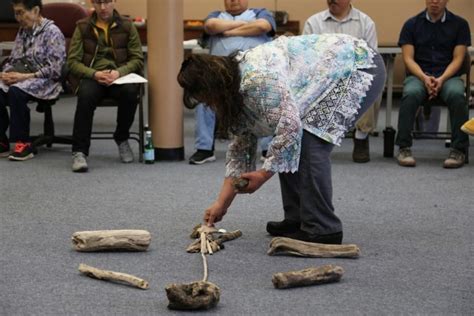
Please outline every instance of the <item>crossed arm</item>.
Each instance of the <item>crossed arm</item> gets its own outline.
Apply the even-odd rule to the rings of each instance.
[[[214,35],[221,34],[224,36],[256,36],[270,32],[272,28],[271,24],[267,20],[263,19],[258,19],[252,22],[240,21],[239,20],[233,21],[215,18],[209,18],[205,23],[204,28],[206,32],[210,35]]]

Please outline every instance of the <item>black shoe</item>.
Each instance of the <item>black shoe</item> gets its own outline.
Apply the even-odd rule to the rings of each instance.
[[[354,136],[353,142],[354,140],[354,145],[352,157],[353,157],[353,161],[359,163],[365,163],[370,161],[369,142],[369,136],[364,139],[356,139]]]
[[[273,221],[268,222],[266,228],[267,231],[270,235],[275,236],[285,236],[288,234],[298,232],[300,227],[300,223],[295,221],[285,219],[285,220],[279,222]]]
[[[342,231],[337,233],[322,235],[314,234],[310,234],[301,230],[297,231],[293,233],[287,234],[284,237],[295,239],[299,240],[313,243],[332,244],[340,244],[342,243],[343,235]]]
[[[27,160],[32,159],[37,152],[35,148],[33,147],[31,143],[25,143],[20,141],[16,142],[16,143],[14,151],[8,156],[8,159],[12,161],[23,161]]]
[[[216,160],[216,158],[214,155],[213,151],[207,150],[197,150],[189,159],[189,163],[191,164],[198,165],[203,164],[207,162],[211,162]]]

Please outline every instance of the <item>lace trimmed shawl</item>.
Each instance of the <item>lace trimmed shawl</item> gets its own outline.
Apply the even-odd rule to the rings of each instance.
[[[280,37],[273,41],[244,52],[240,55],[241,83],[240,91],[244,99],[244,109],[235,128],[235,137],[230,143],[226,161],[226,176],[237,176],[246,171],[255,170],[257,138],[265,136],[274,136],[269,146],[267,157],[263,165],[263,169],[274,172],[294,172],[298,169],[302,134],[303,129],[331,143],[339,145],[346,131],[353,123],[361,102],[371,85],[372,76],[360,70],[375,67],[373,60],[374,53],[364,41],[342,34],[327,34],[290,37]]]

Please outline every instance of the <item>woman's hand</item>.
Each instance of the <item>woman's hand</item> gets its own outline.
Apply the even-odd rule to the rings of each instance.
[[[204,222],[209,226],[213,226],[215,222],[221,221],[223,217],[226,213],[232,202],[236,194],[233,187],[231,178],[225,178],[218,197],[216,201],[209,207],[206,210],[204,214]]]
[[[239,190],[234,191],[237,193],[253,193],[259,189],[265,182],[273,176],[273,173],[269,171],[263,170],[265,169],[262,169],[255,171],[241,174],[241,178],[247,179],[250,183],[245,187]]]
[[[217,222],[221,221],[225,214],[226,214],[227,210],[223,204],[218,202],[219,201],[215,201],[212,205],[205,210],[204,217],[204,222],[209,226],[214,226],[214,223]]]
[[[34,78],[35,75],[32,73],[28,73],[10,72],[4,72],[3,74],[2,72],[1,80],[7,85],[12,85],[19,82],[29,79]]]

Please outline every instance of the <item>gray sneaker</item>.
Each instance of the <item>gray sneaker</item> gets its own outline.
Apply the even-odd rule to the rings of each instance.
[[[400,148],[398,157],[397,158],[398,162],[400,166],[411,167],[412,167],[416,166],[416,162],[409,147],[404,147],[406,148]]]
[[[124,141],[119,144],[118,143],[119,154],[120,158],[123,163],[130,163],[134,161],[133,153],[130,146],[128,141]]]
[[[88,171],[88,167],[87,163],[86,156],[84,153],[80,152],[73,152],[72,155],[72,161],[73,159],[72,167],[72,171],[75,172],[86,172]]]

